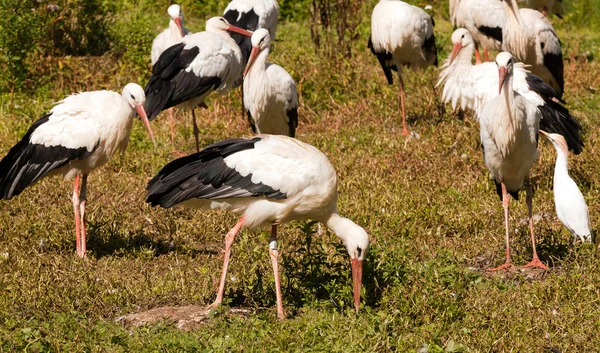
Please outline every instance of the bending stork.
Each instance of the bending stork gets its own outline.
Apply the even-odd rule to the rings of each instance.
[[[133,119],[137,111],[154,143],[154,138],[143,106],[145,99],[144,90],[138,84],[130,83],[123,88],[122,95],[112,91],[94,91],[70,95],[53,108],[49,113],[41,118],[32,125],[23,137],[0,162],[0,199],[9,199],[20,194],[25,188],[47,176],[62,175],[69,180],[74,179],[73,201],[76,232],[76,245],[77,253],[81,258],[86,256],[86,238],[85,215],[87,178],[91,171],[107,163],[117,151],[123,152],[128,145]]]
[[[284,318],[278,267],[278,256],[276,237],[277,225],[294,220],[314,219],[326,224],[342,241],[346,247],[351,260],[355,311],[359,312],[363,260],[369,247],[369,239],[365,230],[348,219],[341,217],[337,211],[337,177],[333,167],[325,155],[314,147],[289,137],[273,135],[260,135],[251,139],[235,139],[222,141],[207,147],[202,151],[170,162],[148,184],[147,202],[167,208],[178,205],[194,208],[227,210],[243,216],[226,236],[224,264],[216,300],[211,306],[216,307],[222,302],[231,248],[235,236],[242,226],[257,228],[270,225],[273,229],[269,249],[275,277],[278,314],[279,318]]]
[[[496,184],[496,189],[501,198],[504,210],[506,234],[506,260],[503,265],[489,270],[493,271],[501,269],[506,269],[512,266],[510,257],[508,208],[509,204],[508,193],[518,200],[518,193],[525,183],[526,191],[526,200],[529,216],[529,225],[533,250],[533,260],[524,267],[538,267],[544,269],[548,269],[538,258],[533,230],[532,205],[532,189],[529,179],[529,172],[538,154],[537,147],[538,132],[541,115],[538,109],[525,98],[513,90],[513,58],[510,53],[502,52],[496,58],[499,75],[499,94],[483,108],[480,118],[480,135],[486,165],[493,177]]]
[[[244,81],[243,85],[244,95],[244,103],[250,124],[254,133],[284,135],[295,137],[295,131],[298,124],[298,94],[294,80],[287,71],[278,65],[266,62],[269,53],[270,37],[268,30],[260,28],[252,36],[252,51],[244,73]]]
[[[399,79],[399,92],[403,126],[403,135],[408,135],[404,102],[404,84],[402,78],[402,66],[412,67],[417,69],[425,68],[431,65],[437,65],[437,51],[435,45],[435,37],[433,31],[434,22],[431,16],[421,9],[398,0],[380,0],[373,10],[371,24],[371,34],[368,45],[374,55],[376,55],[389,84],[393,84],[392,70],[397,71]]]
[[[145,90],[147,99],[145,105],[149,120],[153,120],[158,115],[160,111],[180,104],[185,109],[192,109],[192,114],[196,149],[199,150],[198,128],[194,111],[196,106],[205,106],[204,101],[211,92],[216,91],[223,93],[231,89],[242,73],[243,67],[240,49],[227,32],[235,32],[250,36],[250,32],[231,25],[223,17],[213,17],[206,22],[206,32],[196,33],[185,38],[182,43],[173,46],[163,52],[153,68],[152,75],[146,86]]]

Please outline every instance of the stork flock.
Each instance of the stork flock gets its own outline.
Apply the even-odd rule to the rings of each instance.
[[[169,27],[157,36],[151,48],[152,74],[144,89],[135,83],[126,84],[121,94],[110,91],[93,91],[68,96],[32,125],[22,138],[0,162],[0,199],[10,199],[44,177],[59,174],[74,182],[73,203],[76,233],[76,252],[81,257],[86,257],[85,205],[88,174],[127,148],[134,117],[137,113],[154,143],[150,122],[164,110],[169,110],[172,146],[175,150],[173,122],[176,108],[191,111],[197,152],[174,160],[164,166],[147,185],[147,203],[165,208],[179,206],[204,209],[222,209],[240,215],[239,221],[225,237],[224,261],[214,308],[222,302],[233,240],[242,227],[254,229],[271,225],[269,248],[275,279],[278,318],[285,318],[279,278],[277,236],[278,225],[294,220],[313,219],[327,225],[343,242],[350,258],[353,283],[354,309],[359,312],[363,262],[369,248],[369,237],[363,228],[337,213],[337,176],[334,168],[325,155],[317,149],[296,139],[299,98],[294,79],[283,67],[267,61],[272,42],[276,39],[279,8],[276,0],[232,0],[222,16],[209,18],[204,32],[193,33],[184,27],[184,17],[180,5],[172,5],[166,10],[170,18]],[[568,174],[567,162],[569,150],[578,155],[582,150],[581,126],[565,106],[562,54],[558,37],[545,15],[563,13],[559,1],[531,1],[532,9],[519,9],[516,0],[450,0],[451,22],[458,28],[452,35],[453,50],[442,68],[437,86],[442,86],[442,101],[465,110],[471,110],[479,123],[481,143],[486,165],[494,179],[504,210],[506,233],[506,262],[492,271],[511,268],[508,213],[509,195],[518,200],[519,190],[525,186],[534,259],[526,267],[548,268],[537,257],[532,217],[532,190],[529,174],[538,154],[538,133],[543,134],[556,147],[557,155],[554,183],[555,204],[558,216],[575,238],[591,241],[588,212],[583,195]],[[381,0],[373,10],[368,47],[377,58],[389,84],[393,84],[393,70],[398,72],[400,108],[404,135],[408,135],[402,67],[421,69],[438,64],[433,18],[422,9],[398,0]],[[221,94],[242,85],[243,102],[254,137],[227,139],[201,149],[195,109],[206,106],[206,99],[214,92]],[[489,62],[489,51],[501,51],[493,62]]]

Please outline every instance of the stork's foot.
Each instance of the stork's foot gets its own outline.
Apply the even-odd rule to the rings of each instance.
[[[409,134],[409,133],[406,127],[404,127],[402,133],[403,136],[408,136]]]
[[[548,270],[548,267],[543,264],[539,259],[538,257],[534,257],[532,261],[524,266],[524,268],[536,267],[544,270]]]
[[[489,272],[493,272],[501,270],[507,270],[513,267],[512,263],[508,262],[505,262],[504,264],[498,267],[494,268],[488,268],[487,271]]]

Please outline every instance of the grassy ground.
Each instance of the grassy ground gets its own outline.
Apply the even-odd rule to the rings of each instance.
[[[366,25],[352,58],[338,61],[327,60],[315,55],[306,26],[287,23],[281,27],[271,60],[282,64],[293,74],[303,95],[298,138],[323,150],[337,169],[340,182],[339,211],[366,228],[373,241],[364,272],[363,310],[357,317],[352,310],[351,278],[347,253],[330,231],[318,236],[316,226],[306,222],[290,223],[281,230],[283,304],[290,318],[280,323],[276,318],[274,288],[267,248],[268,233],[243,230],[236,240],[225,295],[226,304],[211,320],[191,332],[181,332],[168,322],[140,328],[128,327],[114,321],[121,315],[167,305],[207,304],[213,300],[222,261],[222,237],[235,222],[233,214],[152,208],[144,203],[144,185],[172,157],[167,120],[161,117],[152,125],[160,144],[155,150],[137,121],[126,154],[90,176],[88,194],[88,259],[75,257],[71,198],[72,184],[55,178],[41,181],[13,200],[0,203],[0,352],[22,351],[37,352],[296,351],[541,352],[546,351],[589,352],[598,350],[600,258],[596,245],[570,246],[571,237],[556,218],[551,191],[555,151],[545,140],[540,143],[541,155],[533,170],[535,227],[541,259],[552,268],[545,273],[518,270],[489,276],[484,269],[501,264],[504,256],[502,208],[481,158],[478,126],[469,116],[459,120],[448,108],[440,110],[434,86],[437,70],[405,74],[411,138],[402,137],[395,87],[387,85],[375,58],[366,50]],[[566,96],[572,113],[584,126],[586,150],[570,160],[571,173],[585,195],[593,225],[600,212],[599,190],[596,184],[600,168],[598,143],[600,64],[588,58],[600,56],[600,35],[592,30],[578,27],[572,21],[558,26],[565,53]],[[48,66],[60,72],[51,85],[34,93],[2,97],[0,108],[0,156],[5,154],[32,122],[69,91],[107,88],[119,90],[127,81],[139,79],[143,85],[148,73],[130,72],[108,58],[61,58],[49,60]],[[200,113],[202,144],[251,134],[240,112],[238,91],[226,96],[212,99],[209,110]],[[523,201],[511,203],[511,243],[516,265],[530,261],[531,249],[526,224],[526,207]],[[177,144],[181,150],[194,151],[189,115],[178,113]],[[436,17],[440,58],[445,58],[450,49],[450,23]],[[251,309],[248,318],[230,314],[228,306]]]

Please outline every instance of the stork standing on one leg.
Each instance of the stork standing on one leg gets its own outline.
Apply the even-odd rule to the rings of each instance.
[[[219,287],[213,308],[222,302],[232,243],[235,236],[242,226],[253,228],[272,225],[272,235],[269,249],[275,277],[278,317],[284,318],[279,276],[276,236],[277,225],[294,220],[315,219],[327,225],[342,241],[346,247],[351,260],[355,311],[359,312],[363,260],[369,247],[369,239],[365,230],[348,219],[341,217],[337,211],[337,179],[335,170],[325,155],[314,147],[287,136],[269,135],[260,135],[251,139],[235,139],[222,141],[207,147],[200,152],[169,162],[148,184],[147,202],[167,208],[178,205],[194,208],[227,210],[242,215],[235,227],[226,235],[224,263]]]
[[[404,99],[404,85],[402,77],[402,66],[417,68],[425,68],[431,65],[437,65],[437,54],[433,29],[434,23],[432,17],[423,10],[399,0],[380,0],[373,10],[371,22],[371,34],[368,45],[374,55],[376,55],[389,84],[393,84],[392,70],[397,71],[399,80],[399,96],[403,125],[403,135],[408,135]]]
[[[538,267],[544,269],[548,269],[539,259],[537,254],[533,229],[532,204],[532,187],[529,181],[529,172],[538,154],[537,147],[539,124],[542,115],[537,108],[513,89],[513,69],[514,61],[511,53],[503,52],[496,57],[499,75],[499,95],[491,101],[483,108],[480,118],[480,134],[486,166],[494,177],[498,193],[501,197],[504,210],[506,234],[506,260],[504,264],[496,268],[489,269],[490,271],[510,268],[511,264],[509,241],[509,221],[508,216],[509,194],[518,200],[518,192],[525,183],[526,191],[526,200],[529,216],[529,223],[533,252],[533,260],[524,267]]]
[[[174,4],[168,7],[167,12],[170,18],[169,27],[160,33],[154,40],[152,44],[151,59],[152,67],[157,62],[161,54],[168,48],[181,42],[185,36],[187,36],[192,33],[188,29],[184,27],[184,17],[180,5]],[[174,106],[168,109],[171,131],[171,141],[174,146]]]
[[[124,151],[127,147],[134,116],[138,113],[153,142],[154,138],[143,106],[145,99],[144,90],[138,84],[130,83],[123,88],[122,95],[112,91],[97,91],[74,94],[64,99],[47,114],[33,124],[22,138],[0,162],[0,199],[9,199],[20,194],[26,187],[47,176],[62,175],[69,180],[74,179],[73,205],[75,218],[77,254],[81,257],[86,257],[86,231],[85,222],[86,190],[88,174],[93,170],[107,163],[117,151]]]
[[[160,111],[178,105],[192,111],[196,149],[199,150],[199,132],[194,111],[197,106],[205,106],[204,101],[211,92],[216,91],[223,93],[231,89],[243,71],[242,56],[239,48],[233,39],[229,36],[229,32],[235,32],[249,36],[253,34],[245,30],[231,25],[222,17],[213,17],[206,22],[206,32],[196,33],[185,38],[182,43],[174,45],[163,52],[154,66],[152,75],[146,86],[145,90],[147,99],[145,105],[149,120],[154,119]]]
[[[244,81],[243,85],[244,95],[244,103],[250,124],[254,133],[285,135],[295,138],[295,132],[298,122],[298,94],[294,80],[287,71],[278,65],[266,62],[269,53],[270,37],[268,30],[261,28],[254,32],[252,39],[252,51],[244,73]]]

